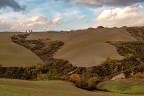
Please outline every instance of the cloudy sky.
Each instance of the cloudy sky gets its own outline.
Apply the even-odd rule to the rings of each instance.
[[[66,30],[81,29],[91,27],[96,27],[101,25],[104,26],[144,26],[144,0],[0,0],[0,31],[17,31],[34,30],[38,31],[45,30]]]

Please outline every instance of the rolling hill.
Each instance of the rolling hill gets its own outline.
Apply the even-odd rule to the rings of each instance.
[[[117,59],[122,59],[123,57],[118,54],[115,47],[107,43],[104,42],[109,41],[136,41],[136,39],[129,34],[126,30],[126,28],[98,28],[96,29],[92,28],[90,29],[80,30],[64,32],[44,32],[34,33],[29,36],[28,39],[29,39],[48,38],[54,40],[59,40],[64,42],[65,44],[54,56],[54,58],[61,58],[67,60],[69,60],[73,65],[81,67],[89,67],[99,65],[108,58]]]
[[[109,81],[102,82],[97,85],[98,88],[102,90],[106,90],[114,93],[129,94],[133,94],[134,95],[139,94],[140,95],[144,94],[144,79],[122,79],[124,80]]]
[[[105,92],[98,91],[94,92],[86,91],[75,87],[75,86],[68,82],[60,81],[27,81],[23,80],[7,79],[0,79],[0,96],[134,96],[132,95],[120,94]],[[136,94],[135,96],[137,96]]]
[[[108,58],[117,59],[122,59],[123,57],[118,54],[116,49],[115,46],[114,46],[104,42],[109,41],[136,41],[136,39],[129,34],[126,30],[125,28],[105,28],[99,29],[90,29],[73,31],[65,32],[43,32],[33,33],[26,39],[35,39],[44,38],[42,39],[48,38],[54,40],[59,40],[65,43],[65,44],[59,51],[54,54],[54,58],[61,58],[67,60],[68,60],[73,64],[79,67],[89,67],[99,65]],[[27,81],[23,80],[7,79],[0,79],[0,95],[5,96],[48,96],[46,95],[55,96],[63,96],[67,95],[72,96],[78,95],[79,96],[132,96],[131,95],[119,94],[116,93],[142,94],[143,94],[143,89],[142,91],[143,85],[141,87],[141,82],[143,83],[143,80],[125,80],[112,82],[110,81],[105,83],[102,82],[99,88],[98,89],[111,91],[111,92],[97,91],[93,92],[87,91],[73,87],[75,86],[70,83],[61,81]],[[11,41],[10,36],[17,34],[21,34],[19,33],[0,33],[0,53],[1,51],[0,59],[0,63],[4,66],[24,66],[28,64],[36,64],[40,62],[42,62],[34,53],[27,49],[23,47],[12,42]],[[134,87],[130,85],[133,83]],[[140,81],[138,84],[137,81]],[[134,90],[134,93],[133,92],[132,90]],[[110,87],[113,86],[112,88]],[[121,90],[118,89],[120,88]]]
[[[36,64],[42,62],[41,59],[32,52],[29,50],[19,45],[12,42],[11,41],[11,36],[17,34],[21,34],[19,33],[15,33],[13,32],[9,33],[5,32],[1,32],[0,35],[0,64],[3,66],[22,66],[32,64]]]

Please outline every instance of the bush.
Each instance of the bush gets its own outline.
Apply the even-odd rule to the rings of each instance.
[[[52,74],[48,74],[48,80],[52,80],[55,79],[55,75]]]
[[[96,28],[105,28],[103,26],[99,26]]]
[[[130,59],[134,57],[134,54],[130,53],[131,54],[127,54],[125,57],[128,59]]]
[[[101,81],[100,80],[98,77],[93,77],[89,79],[88,82],[88,86],[93,89],[95,89],[97,84]]]
[[[117,74],[121,71],[122,71],[122,68],[121,61],[119,60],[108,59],[110,58],[106,59],[106,61],[104,61],[101,65],[92,67],[92,73],[95,73],[96,75],[104,77],[105,76],[110,76],[111,77]]]
[[[81,79],[80,75],[76,74],[72,74],[69,78],[71,82],[75,83],[76,85],[81,83]]]
[[[133,78],[142,79],[144,78],[144,73],[139,72],[135,74],[131,77]]]
[[[33,79],[37,78],[37,76],[40,72],[40,68],[39,70],[38,66],[34,65],[30,65],[32,66],[28,66],[24,68],[23,79],[30,80],[28,79]]]

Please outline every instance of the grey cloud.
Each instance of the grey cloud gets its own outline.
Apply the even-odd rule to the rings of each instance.
[[[25,11],[25,8],[24,8],[18,4],[15,0],[0,0],[0,8],[4,8],[9,7],[13,9],[15,11]]]
[[[109,6],[125,6],[134,5],[132,4],[143,2],[144,4],[144,0],[55,0],[58,1],[62,1],[67,2],[73,5],[74,3],[74,5],[78,5],[90,7],[93,7],[96,8],[94,7],[98,8],[96,7]]]

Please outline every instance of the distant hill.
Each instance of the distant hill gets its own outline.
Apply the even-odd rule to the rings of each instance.
[[[19,45],[12,42],[11,41],[11,36],[14,35],[19,34],[21,33],[16,33],[10,32],[12,33],[5,32],[1,33],[3,32],[0,32],[0,64],[3,66],[23,66],[31,64],[36,64],[42,62],[40,58],[39,60],[39,57],[34,54],[34,53],[27,49],[22,46]]]
[[[82,67],[88,67],[92,66],[99,65],[108,58],[117,59],[122,59],[123,57],[118,54],[115,47],[107,43],[104,42],[109,41],[136,41],[136,39],[129,34],[126,30],[126,28],[98,28],[96,29],[92,28],[88,28],[90,29],[72,31],[66,32],[44,32],[34,33],[29,36],[28,39],[29,39],[48,38],[54,40],[60,40],[64,42],[66,44],[53,56],[56,58],[60,58],[68,60],[74,65]]]

